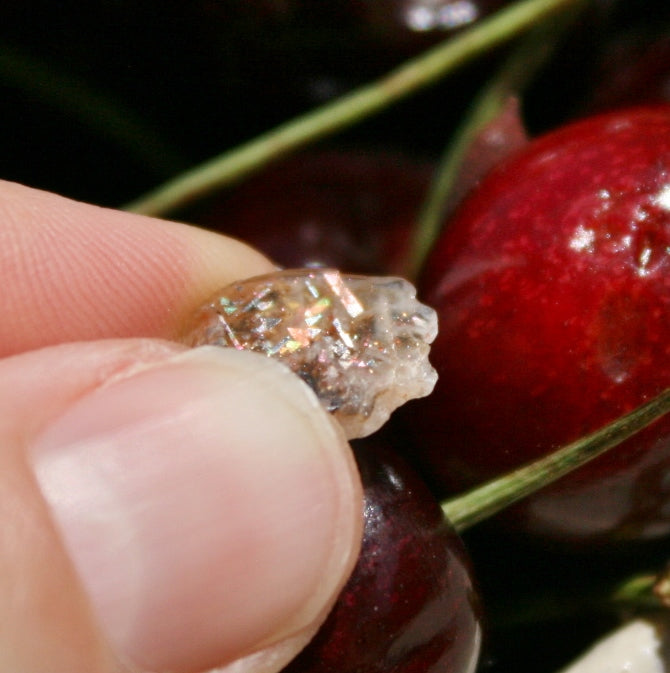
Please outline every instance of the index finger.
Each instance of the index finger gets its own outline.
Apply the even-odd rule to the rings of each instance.
[[[0,357],[62,342],[107,338],[147,336],[171,339],[176,336],[190,313],[218,288],[235,280],[272,271],[275,267],[264,256],[240,242],[190,226],[107,209],[77,202],[19,185],[0,181],[0,269],[2,312],[0,323]]]

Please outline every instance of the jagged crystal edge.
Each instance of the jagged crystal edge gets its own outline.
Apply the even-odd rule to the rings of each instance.
[[[291,269],[234,283],[224,288],[198,312],[193,329],[185,339],[190,346],[207,344],[261,352],[286,364],[312,388],[322,404],[342,425],[349,439],[369,435],[383,425],[395,409],[409,400],[430,394],[438,378],[428,359],[430,345],[437,333],[437,316],[434,310],[418,301],[413,285],[402,278],[347,275],[333,269]]]

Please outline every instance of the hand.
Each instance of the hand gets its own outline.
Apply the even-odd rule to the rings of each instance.
[[[309,639],[327,613],[354,562],[360,538],[361,492],[347,443],[304,384],[286,369],[258,354],[211,348],[188,350],[172,341],[189,315],[209,294],[233,280],[273,270],[270,262],[241,243],[186,226],[93,207],[9,183],[0,183],[0,271],[2,306],[0,334],[0,670],[33,673],[103,673],[144,670],[196,671],[231,664],[236,673],[278,671]]]

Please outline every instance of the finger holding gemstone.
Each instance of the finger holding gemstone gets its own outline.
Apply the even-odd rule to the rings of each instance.
[[[260,352],[283,362],[312,388],[324,407],[338,419],[349,439],[369,435],[384,424],[394,409],[411,399],[428,395],[436,384],[437,374],[428,361],[429,345],[438,333],[436,312],[417,301],[414,287],[402,278],[347,275],[333,269],[292,269],[237,282],[225,287],[196,314],[195,323],[185,340],[190,346],[213,345]]]

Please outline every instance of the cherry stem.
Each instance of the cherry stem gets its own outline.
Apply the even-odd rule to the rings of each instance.
[[[669,561],[663,572],[658,576],[657,576],[653,586],[653,592],[655,597],[658,598],[664,607],[670,608],[670,563]]]
[[[667,607],[662,597],[657,590],[657,586],[659,582],[659,576],[651,573],[644,574],[635,576],[627,580],[618,586],[611,596],[610,601],[614,606],[628,608],[632,607],[639,608],[660,609],[658,608]]]
[[[669,596],[659,589],[659,585],[664,581],[664,576],[652,573],[643,573],[631,577],[613,587],[609,584],[578,588],[574,593],[570,591],[555,591],[516,598],[511,610],[507,604],[490,606],[490,618],[495,627],[501,629],[510,629],[540,621],[561,620],[588,612],[637,611],[643,610],[656,611],[670,607]]]
[[[652,400],[593,433],[563,447],[549,455],[473,489],[466,493],[443,502],[442,508],[447,518],[459,533],[488,518],[526,496],[551,483],[624,441],[665,414],[670,411],[670,387]]]
[[[580,0],[522,0],[482,21],[469,29],[401,65],[383,77],[325,105],[287,122],[256,138],[185,172],[125,206],[126,210],[149,215],[162,215],[185,206],[264,167],[269,163],[324,137],[344,129],[383,110],[422,88],[435,83],[441,78],[469,60],[509,40],[535,24]]]
[[[511,97],[519,94],[532,80],[537,72],[548,59],[565,30],[575,17],[575,12],[567,12],[557,21],[556,17],[542,22],[534,28],[512,53],[493,77],[481,90],[472,103],[465,119],[451,139],[440,161],[429,190],[418,217],[409,260],[409,278],[416,278],[428,254],[441,231],[447,206],[452,205],[449,201],[468,151],[479,135],[502,111]]]

